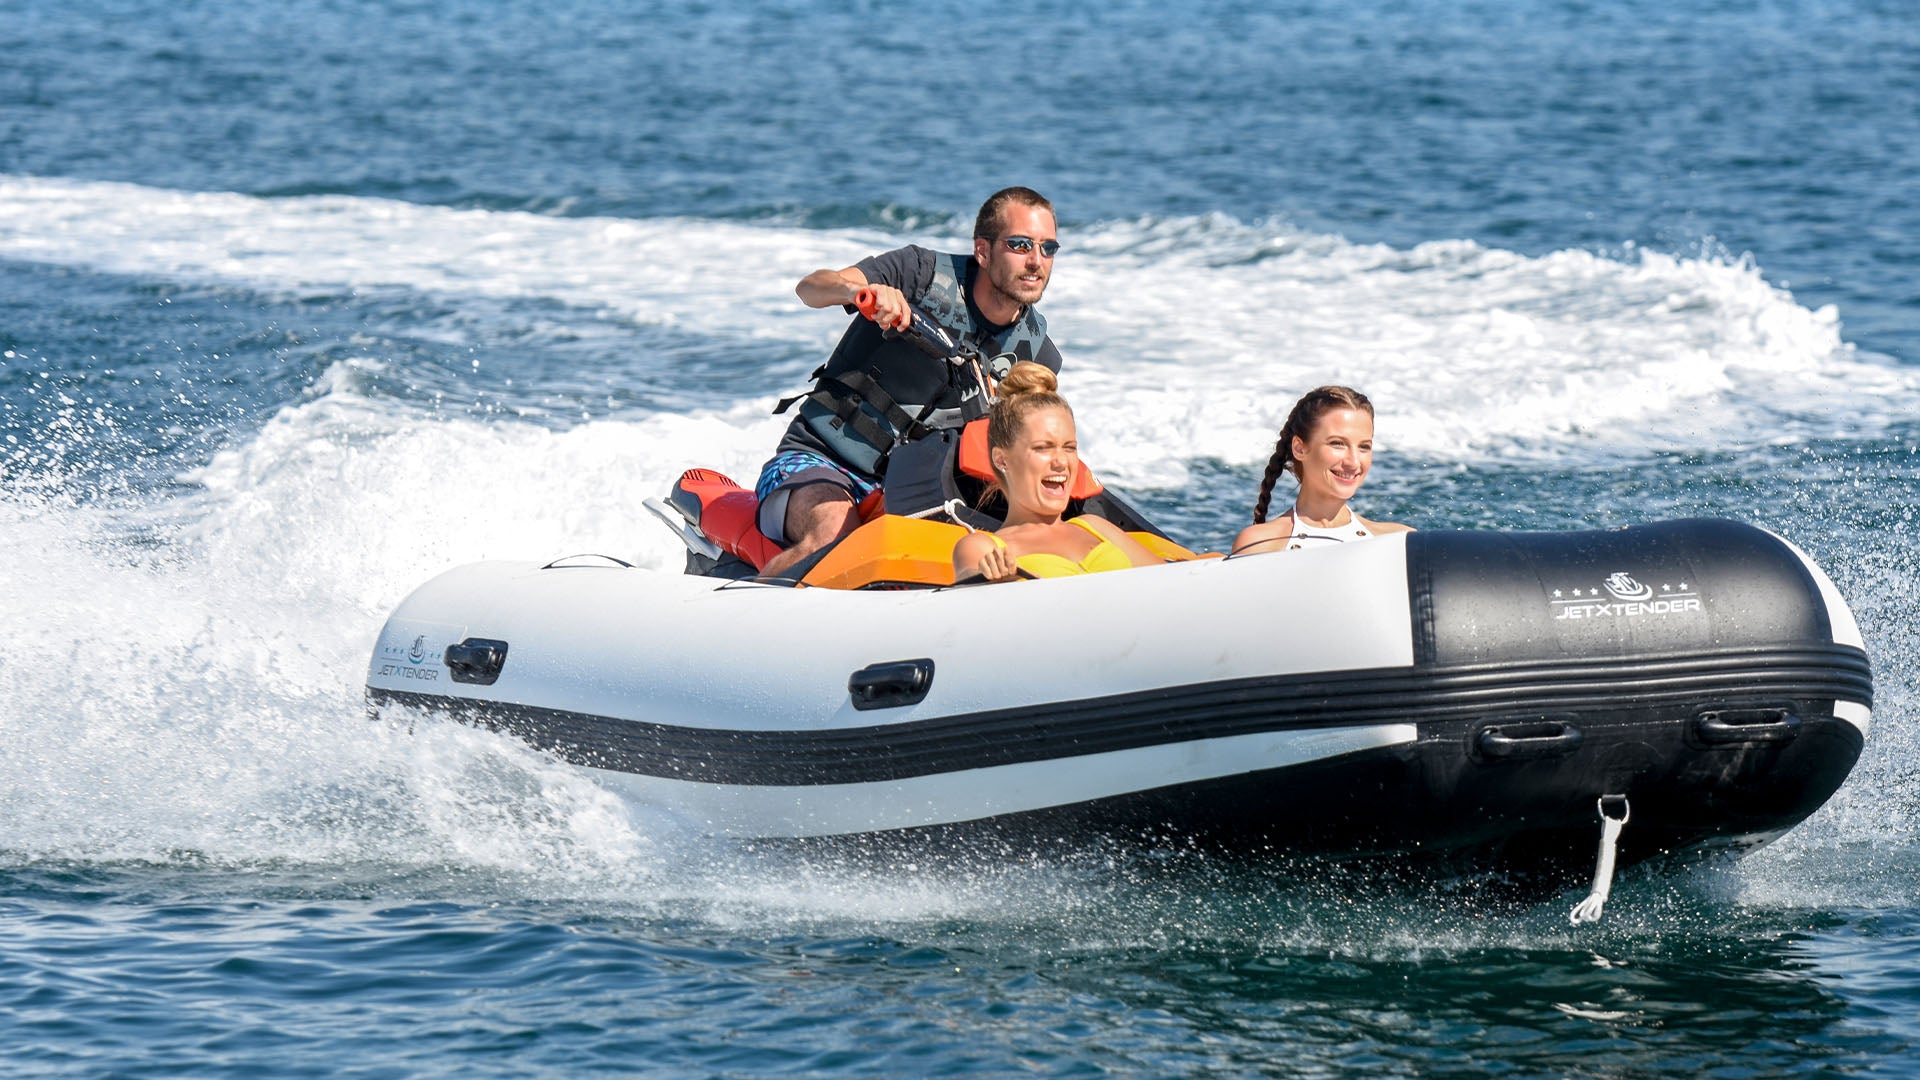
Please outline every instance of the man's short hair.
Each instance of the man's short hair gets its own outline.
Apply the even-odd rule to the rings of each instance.
[[[1013,186],[1002,189],[990,196],[982,205],[977,216],[973,234],[975,238],[996,239],[1007,207],[1015,203],[1053,213],[1053,207],[1049,200],[1032,189],[1022,186]]]

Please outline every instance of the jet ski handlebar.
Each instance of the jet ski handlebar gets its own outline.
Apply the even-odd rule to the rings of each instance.
[[[916,306],[909,304],[910,320],[904,329],[887,328],[882,332],[890,337],[905,337],[929,356],[970,372],[983,392],[983,406],[991,406],[995,399],[992,381],[987,377],[979,349],[970,342],[958,338]],[[866,318],[877,322],[878,295],[872,287],[858,289],[855,298],[855,308]]]
[[[974,350],[969,345],[958,340],[936,321],[926,315],[915,306],[909,304],[910,320],[904,328],[889,328],[884,331],[888,336],[906,337],[915,345],[935,358],[962,365]],[[860,289],[856,295],[855,306],[864,317],[877,322],[878,293],[870,287]]]

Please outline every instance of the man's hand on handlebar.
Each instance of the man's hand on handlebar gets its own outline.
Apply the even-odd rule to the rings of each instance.
[[[911,325],[913,317],[911,305],[900,290],[892,286],[877,284],[869,284],[856,291],[856,305],[860,311],[884,330],[904,331]]]

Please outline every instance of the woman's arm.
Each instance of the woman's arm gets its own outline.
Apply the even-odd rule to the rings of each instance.
[[[962,538],[955,546],[953,557],[956,582],[978,574],[990,582],[1014,580],[1018,575],[1018,568],[1010,552],[989,533],[976,532]]]
[[[1288,512],[1273,520],[1248,526],[1237,535],[1230,550],[1231,556],[1285,550],[1284,544],[1291,536],[1293,529],[1292,514]]]

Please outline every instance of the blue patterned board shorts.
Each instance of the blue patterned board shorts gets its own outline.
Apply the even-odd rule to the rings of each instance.
[[[795,489],[815,483],[829,483],[846,490],[856,504],[881,487],[879,481],[861,477],[821,454],[803,450],[780,452],[765,464],[754,490],[758,500],[757,525],[762,533],[783,545],[792,543],[783,531],[788,498]]]

